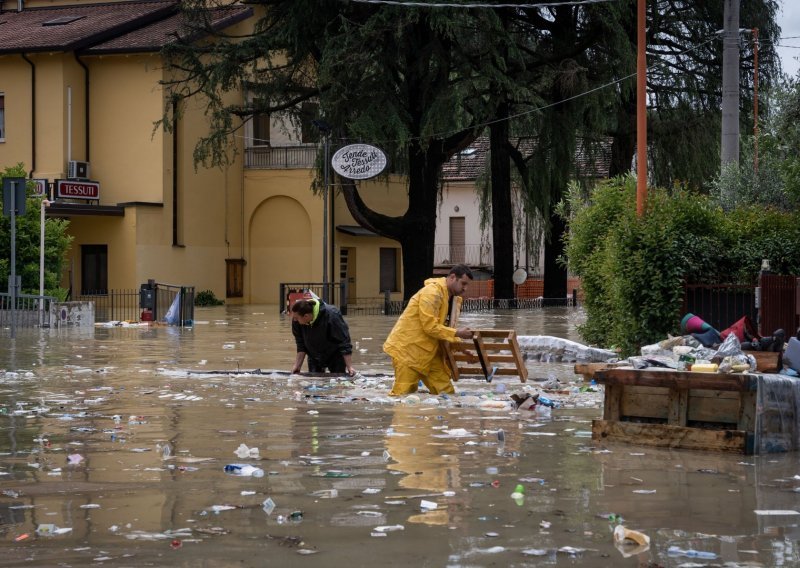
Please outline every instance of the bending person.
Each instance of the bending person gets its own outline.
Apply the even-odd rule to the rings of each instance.
[[[352,364],[352,346],[348,326],[338,309],[317,299],[297,300],[291,307],[292,319],[292,332],[296,343],[297,353],[292,373],[300,373],[304,359],[308,356],[308,371],[313,372],[323,372],[327,369],[333,373],[346,373],[351,376],[355,374]]]
[[[474,276],[466,265],[455,265],[447,277],[431,278],[425,281],[425,286],[414,295],[396,323],[383,346],[385,352],[391,356],[395,373],[395,379],[390,395],[397,396],[417,392],[419,380],[425,384],[432,394],[455,393],[450,370],[445,362],[441,341],[456,342],[457,338],[470,339],[473,334],[467,327],[456,329],[448,326],[453,302],[460,306],[463,294]]]

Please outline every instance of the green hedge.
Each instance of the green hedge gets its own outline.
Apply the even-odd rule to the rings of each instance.
[[[752,283],[756,281],[762,258],[769,258],[773,272],[800,275],[800,225],[798,215],[759,207],[744,207],[725,212],[710,198],[678,187],[670,190],[652,187],[648,190],[646,214],[640,218],[636,215],[636,183],[634,177],[623,177],[603,183],[594,190],[587,205],[574,197],[570,197],[566,249],[567,263],[571,272],[581,278],[587,321],[579,330],[588,343],[618,348],[626,355],[636,353],[642,345],[652,343],[679,332],[684,283]]]

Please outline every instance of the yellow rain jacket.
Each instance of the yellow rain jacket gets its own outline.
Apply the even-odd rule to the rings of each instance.
[[[424,287],[415,294],[396,323],[383,346],[384,351],[394,359],[423,374],[427,373],[432,361],[443,356],[439,341],[455,342],[459,340],[455,337],[456,329],[444,325],[448,310],[449,296],[445,277],[426,279]],[[453,301],[460,307],[463,298],[456,296]]]

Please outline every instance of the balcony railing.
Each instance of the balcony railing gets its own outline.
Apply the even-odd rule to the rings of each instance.
[[[448,245],[436,244],[434,250],[434,264],[438,266],[445,265],[466,264],[472,266],[480,266],[491,265],[493,262],[493,251],[490,245],[473,244],[459,245]]]
[[[305,145],[301,146],[258,146],[245,149],[245,167],[257,169],[292,169],[311,168],[315,165],[318,152],[317,145]]]

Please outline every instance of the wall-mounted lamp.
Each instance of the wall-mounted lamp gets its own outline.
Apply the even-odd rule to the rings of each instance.
[[[455,213],[456,212],[460,212],[458,211],[460,210],[458,205],[454,206],[454,208]]]

